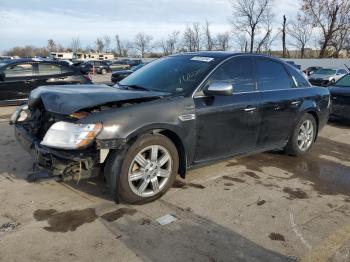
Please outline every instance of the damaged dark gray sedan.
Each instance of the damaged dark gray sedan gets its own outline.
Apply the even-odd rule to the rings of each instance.
[[[115,200],[121,198],[128,203],[141,203],[152,200],[162,195],[173,183],[177,174],[184,178],[188,168],[233,156],[249,154],[275,149],[284,149],[289,155],[302,155],[308,151],[316,139],[319,131],[327,122],[329,113],[330,101],[329,91],[324,88],[312,87],[304,77],[295,69],[281,60],[260,55],[219,52],[198,52],[171,56],[152,62],[126,78],[114,87],[102,86],[81,86],[39,87],[32,92],[27,104],[17,109],[12,118],[17,139],[23,147],[33,155],[36,165],[53,176],[63,180],[87,178],[103,174]]]

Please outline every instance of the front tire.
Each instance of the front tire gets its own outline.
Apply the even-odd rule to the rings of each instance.
[[[156,134],[158,135],[144,135],[140,137],[131,145],[126,154],[122,164],[119,183],[119,197],[126,202],[135,204],[144,203],[154,200],[162,196],[171,186],[174,182],[177,174],[178,173],[179,161],[178,153],[175,145],[166,136]]]
[[[312,115],[307,113],[300,119],[294,130],[292,135],[289,140],[285,150],[287,154],[295,156],[299,156],[303,155],[308,152],[311,148],[315,140],[317,132],[317,127],[315,119]]]

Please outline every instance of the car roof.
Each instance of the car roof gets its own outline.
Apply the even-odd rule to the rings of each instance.
[[[223,51],[200,51],[196,52],[192,52],[182,53],[171,55],[169,56],[171,57],[184,56],[202,56],[207,57],[218,58],[223,60],[231,57],[244,55],[245,56],[256,57],[260,57],[267,58],[280,61],[284,63],[286,63],[287,62],[283,60],[273,56],[255,53],[251,53]]]
[[[14,59],[2,61],[4,63],[6,63],[6,65],[21,63],[32,62],[49,63],[63,64],[65,65],[68,63],[65,61],[61,61],[53,60],[38,58],[21,58],[17,59]]]

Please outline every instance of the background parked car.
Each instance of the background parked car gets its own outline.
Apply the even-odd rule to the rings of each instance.
[[[117,83],[131,74],[144,66],[145,64],[141,63],[143,64],[140,64],[131,68],[130,70],[121,70],[112,72],[111,80],[113,83]]]
[[[331,115],[345,120],[350,121],[350,74],[347,74],[347,75],[343,77],[336,82],[334,86],[330,87],[331,98],[332,100]]]
[[[348,73],[348,71],[344,69],[323,68],[317,71],[309,77],[309,82],[314,85],[323,86],[335,85],[336,81],[338,80]]]
[[[106,74],[111,71],[110,67],[107,62],[103,61],[87,61],[89,62],[85,62],[79,65],[80,71],[84,74],[88,74],[91,72],[93,72],[94,67],[96,71],[96,73],[105,75]]]
[[[0,105],[18,104],[27,99],[30,92],[38,86],[47,85],[80,84],[92,84],[91,80],[81,74],[78,70],[64,62],[52,61],[43,61],[35,59],[16,59],[14,60],[9,60],[4,62],[0,62]]]
[[[307,76],[309,76],[313,74],[317,71],[323,68],[319,66],[311,66],[313,67],[309,67],[303,71]]]
[[[121,70],[126,70],[130,69],[130,66],[127,61],[115,61],[111,63],[110,62],[109,66],[112,71]]]
[[[129,62],[128,63],[130,67],[136,66],[143,63],[142,60],[138,59],[132,59],[134,60],[129,60]]]

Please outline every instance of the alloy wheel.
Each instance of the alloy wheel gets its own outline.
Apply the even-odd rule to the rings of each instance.
[[[144,197],[148,197],[153,196],[160,192],[166,185],[171,175],[172,171],[172,158],[168,150],[162,146],[158,145],[151,145],[139,151],[131,162],[128,173],[128,179],[129,185],[132,191],[139,196]]]
[[[301,151],[305,151],[309,149],[312,144],[314,137],[314,128],[313,123],[309,120],[305,120],[300,127],[297,139],[298,146]]]

